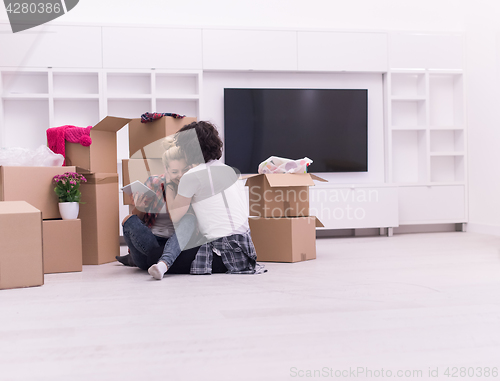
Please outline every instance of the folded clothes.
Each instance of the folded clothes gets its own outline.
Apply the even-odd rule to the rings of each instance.
[[[169,116],[175,118],[183,118],[186,116],[174,113],[150,113],[148,112],[141,115],[141,122],[144,123],[152,122],[153,121],[161,118],[164,116]]]

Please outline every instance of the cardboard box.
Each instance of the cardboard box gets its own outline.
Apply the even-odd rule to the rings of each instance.
[[[82,193],[82,200],[83,204],[80,204],[80,212],[79,216],[82,226],[82,253],[84,265],[96,265],[115,261],[115,256],[119,254],[119,203],[118,174],[114,173],[82,173],[87,179],[87,183],[82,183],[80,188]]]
[[[137,180],[144,183],[150,175],[161,175],[165,173],[165,168],[161,159],[129,159],[125,160],[122,160],[122,177],[123,187]],[[123,205],[133,205],[133,203],[130,196],[124,193],[123,196]]]
[[[186,125],[196,121],[195,117],[176,118],[165,116],[152,122],[142,123],[140,119],[133,119],[129,124],[129,157],[134,159],[147,158],[161,158],[164,151],[164,149],[161,143],[164,138],[174,134]]]
[[[267,174],[249,175],[241,178],[247,179],[245,185],[249,187],[249,210],[250,216],[270,218],[309,216],[309,187],[315,185],[313,179],[325,182],[326,180],[312,174],[304,173],[306,174]]]
[[[42,216],[41,211],[24,201],[7,201],[5,202],[0,202],[0,289],[5,289],[36,286],[43,285],[44,281],[42,247]]]
[[[308,260],[316,258],[316,227],[323,227],[323,224],[314,216],[307,217],[283,218],[250,218],[249,221],[252,239],[257,253],[257,261],[282,262],[295,262]]]
[[[75,272],[82,272],[82,243],[81,220],[77,219],[75,220],[46,220],[42,222],[43,232],[43,262],[44,274],[54,273]]]
[[[25,201],[41,211],[43,219],[53,219],[61,217],[59,212],[58,205],[59,200],[54,190],[55,186],[52,183],[53,176],[69,172],[76,172],[76,167],[33,167],[11,166],[0,166],[0,201]]]
[[[116,133],[133,119],[108,116],[103,119],[91,129],[90,134],[93,143],[89,146],[85,147],[78,143],[72,143],[66,142],[65,150],[66,164],[79,167],[90,172],[99,173],[117,173],[117,146]]]

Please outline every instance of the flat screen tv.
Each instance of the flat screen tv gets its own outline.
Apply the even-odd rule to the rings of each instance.
[[[260,163],[272,155],[293,159],[307,157],[313,160],[308,172],[364,172],[368,170],[367,155],[367,141],[368,89],[275,89],[253,88],[224,88],[224,139],[225,163],[236,168],[242,173],[256,173]]]

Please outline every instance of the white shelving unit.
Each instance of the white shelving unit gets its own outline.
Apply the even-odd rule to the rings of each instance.
[[[198,117],[200,112],[200,93],[202,77],[201,71],[172,71],[140,70],[65,69],[59,68],[22,69],[0,68],[1,103],[0,108],[0,145],[4,147],[20,146],[33,149],[46,143],[46,128],[65,125],[89,126],[94,125],[107,115],[136,118],[145,112],[173,112]],[[118,135],[118,160],[128,158],[128,131],[125,127]]]
[[[466,154],[467,150],[466,139],[463,72],[455,70],[395,70],[386,74],[387,114],[387,132],[386,136],[387,150],[387,182],[408,188],[400,192],[400,224],[418,224],[431,223],[430,215],[440,215],[440,222],[466,223],[467,219],[466,187],[467,181]],[[411,200],[418,200],[419,208],[413,209]]]

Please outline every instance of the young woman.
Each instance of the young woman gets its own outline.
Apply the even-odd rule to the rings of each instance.
[[[131,265],[146,270],[163,255],[164,250],[168,250],[168,254],[163,259],[167,262],[171,273],[184,273],[188,271],[197,249],[184,251],[181,255],[181,249],[178,239],[182,242],[188,240],[196,230],[196,219],[192,213],[186,213],[185,218],[177,225],[175,231],[168,209],[168,204],[173,202],[176,194],[180,178],[188,170],[185,158],[181,151],[174,143],[173,138],[166,138],[163,143],[165,150],[162,160],[166,169],[165,174],[158,176],[150,176],[144,184],[154,191],[156,195],[153,199],[147,199],[143,196],[137,195],[134,199],[135,206],[131,215],[126,216],[122,223],[124,238],[130,252],[129,256],[116,258],[125,265]]]
[[[222,154],[222,142],[215,127],[211,123],[199,121],[185,126],[176,134],[176,144],[183,152],[187,160],[186,164],[191,167],[179,181],[175,198],[169,204],[170,216],[175,225],[180,224],[192,208],[196,216],[199,230],[203,237],[204,241],[191,264],[190,274],[208,274],[216,272],[242,273],[249,274],[265,272],[262,266],[256,263],[256,252],[252,241],[248,224],[248,209],[243,194],[236,184],[239,176],[231,167],[227,166],[219,161]],[[156,279],[161,280],[164,273],[170,269],[168,265],[162,258],[158,264],[151,266],[149,273]],[[169,253],[165,250],[164,255]]]

